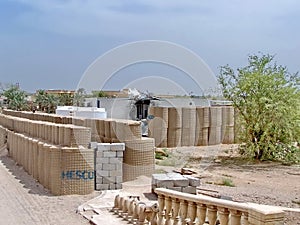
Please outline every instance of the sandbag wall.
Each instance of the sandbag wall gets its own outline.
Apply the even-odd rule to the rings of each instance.
[[[155,145],[158,147],[168,147],[191,146],[200,146],[224,144],[230,144],[234,143],[235,136],[234,133],[235,128],[234,119],[234,108],[231,106],[214,106],[210,107],[195,107],[186,108],[164,107],[150,107],[149,112],[154,118],[149,121],[149,137],[155,138]],[[166,137],[167,140],[161,141],[162,137]],[[166,121],[168,121],[168,125],[165,127]],[[164,114],[160,113],[163,109]],[[158,121],[164,121],[159,123]],[[163,132],[159,130],[163,130]],[[168,144],[161,144],[166,143]]]
[[[94,150],[88,149],[91,136],[90,129],[73,125],[64,125],[41,121],[37,121],[16,117],[4,115],[0,114],[0,125],[8,129],[7,142],[7,146],[10,156],[19,164],[31,175],[54,195],[85,194],[93,192],[94,188]]]
[[[89,128],[91,140],[92,142],[107,143],[125,143],[125,147],[123,165],[123,181],[133,180],[137,177],[143,175],[150,176],[154,173],[155,165],[155,159],[154,155],[155,149],[154,139],[150,138],[142,138],[141,127],[141,122],[139,121],[116,119],[92,119],[71,117],[63,117],[52,114],[25,112],[20,112],[9,110],[4,110],[5,115],[12,115],[21,117],[36,118],[45,121],[58,121],[55,127],[65,126],[61,124],[68,123],[70,127],[72,123],[77,126]],[[166,114],[163,118],[167,118]],[[33,114],[39,115],[37,117]]]

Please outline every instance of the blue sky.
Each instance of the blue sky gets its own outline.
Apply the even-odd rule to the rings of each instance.
[[[158,40],[169,41],[184,46],[197,54],[207,63],[214,73],[218,74],[220,66],[228,64],[234,67],[241,67],[246,65],[247,55],[260,52],[272,54],[276,54],[276,61],[280,64],[287,66],[290,72],[300,71],[300,25],[300,2],[296,0],[267,0],[263,1],[253,0],[238,1],[204,0],[200,1],[192,0],[181,1],[177,0],[114,0],[110,1],[88,0],[0,0],[0,83],[20,83],[22,89],[29,91],[34,91],[41,88],[46,89],[76,89],[78,83],[85,70],[95,59],[111,49],[123,44],[130,42],[145,40]],[[123,89],[124,84],[133,83],[146,71],[148,76],[158,76],[162,74],[182,86],[187,92],[196,91],[190,82],[172,68],[163,68],[148,63],[121,71],[106,84],[107,89]],[[150,78],[146,82],[150,91],[158,87],[156,80],[152,84]],[[169,73],[175,74],[171,79]]]

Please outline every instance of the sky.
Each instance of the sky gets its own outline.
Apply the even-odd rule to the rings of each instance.
[[[37,89],[76,89],[86,70],[95,60],[118,46],[128,43],[146,40],[158,40],[174,43],[192,51],[202,59],[215,75],[219,74],[220,66],[228,64],[234,68],[246,66],[248,54],[262,53],[275,55],[277,63],[286,66],[291,73],[300,71],[300,0],[264,0],[246,0],[242,1],[234,0],[204,0],[200,1],[194,0],[109,0],[0,0],[0,84],[19,83],[21,88],[29,92],[33,92]],[[128,66],[112,75],[103,88],[117,90],[127,87],[136,87],[152,92],[173,93],[181,89],[186,93],[197,93],[201,92],[186,73],[170,66],[147,62]]]

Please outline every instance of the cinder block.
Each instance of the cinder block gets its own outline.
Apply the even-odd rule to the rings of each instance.
[[[109,176],[109,171],[99,170],[101,171],[96,171],[96,176],[107,177]]]
[[[122,184],[120,183],[116,183],[118,184],[114,184],[116,185],[116,189],[122,189]]]
[[[97,158],[96,160],[96,164],[101,163],[99,164],[104,163],[109,163],[109,158]]]
[[[115,183],[111,183],[110,185],[109,183],[109,190],[115,190],[116,188],[116,184]]]
[[[115,183],[115,177],[103,177],[103,184],[108,184]]]
[[[122,152],[124,151],[118,151],[116,152],[117,154],[118,159],[119,158],[123,158],[124,153]]]
[[[96,151],[96,159],[99,158],[103,158],[103,151]]]
[[[116,169],[117,170],[122,171],[123,169],[123,165],[120,163],[116,164],[115,163]]]
[[[90,142],[89,145],[89,149],[97,149],[97,144],[99,143],[95,142]]]
[[[112,177],[122,176],[123,175],[122,170],[112,170],[114,171],[109,171],[109,176]]]
[[[122,164],[123,162],[123,160],[119,158],[109,158],[109,163],[114,164]]]
[[[96,190],[109,190],[109,184],[96,184]]]
[[[102,167],[103,169],[103,170],[107,171],[111,171],[116,170],[116,165],[114,164],[104,163]]]
[[[97,163],[96,166],[96,171],[100,171],[104,169],[103,168],[102,163]]]
[[[189,186],[191,186],[195,187],[200,186],[200,179],[192,176],[190,175],[184,175],[184,177],[186,177],[189,181]]]
[[[123,143],[111,143],[111,147],[110,145],[112,151],[124,151],[125,149],[125,144]]]
[[[169,180],[157,180],[156,186],[158,187],[156,188],[169,188],[174,187],[174,185],[173,181]]]
[[[100,151],[110,151],[110,143],[98,143],[97,146],[97,150]]]
[[[189,185],[189,180],[180,174],[176,173],[169,173],[166,175],[170,178],[169,179],[173,181],[174,185],[174,187],[185,187]]]
[[[117,176],[116,175],[115,180],[117,184],[119,183],[122,183],[123,181],[123,177],[121,176]]]
[[[196,194],[196,187],[188,186],[189,187],[184,187],[182,188],[182,192],[192,194]]]
[[[183,187],[171,187],[168,189],[180,192],[182,192]]]
[[[117,157],[117,155],[115,151],[104,151],[103,153],[103,157],[106,158],[113,158]]]
[[[103,177],[99,176],[97,176],[96,179],[96,184],[103,184]]]
[[[152,177],[152,184],[155,184],[156,185],[158,181],[168,180],[169,179],[167,175],[165,174],[153,174]]]

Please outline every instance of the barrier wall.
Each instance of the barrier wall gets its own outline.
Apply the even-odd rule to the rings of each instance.
[[[233,106],[214,106],[212,107],[181,108],[167,107],[149,107],[149,115],[154,117],[149,122],[149,137],[155,138],[155,145],[158,147],[168,147],[191,146],[200,146],[224,144],[232,144],[235,140],[235,114]]]

